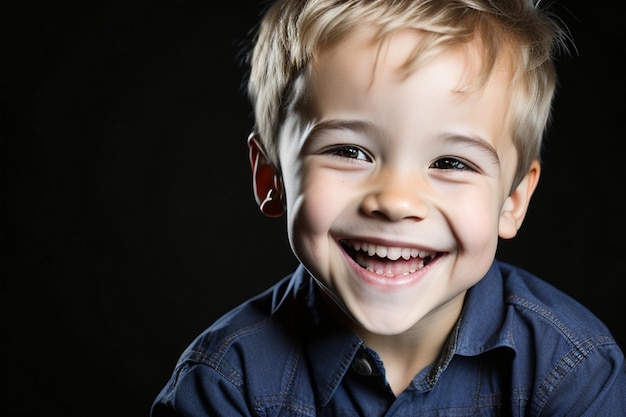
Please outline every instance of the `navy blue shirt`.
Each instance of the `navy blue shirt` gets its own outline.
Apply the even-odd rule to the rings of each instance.
[[[386,381],[384,367],[378,355],[330,313],[313,280],[302,266],[268,290],[227,313],[199,336],[183,353],[171,377],[153,403],[151,416],[225,416],[345,417],[354,416],[590,416],[613,417],[626,416],[626,373],[623,353],[606,327],[586,308],[549,284],[521,269],[496,261],[483,279],[468,291],[462,314],[439,359],[416,375],[409,387],[396,398]]]

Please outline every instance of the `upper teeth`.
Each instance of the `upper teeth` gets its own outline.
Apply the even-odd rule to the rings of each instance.
[[[354,249],[366,252],[371,256],[376,255],[382,258],[387,258],[391,260],[396,260],[401,257],[406,260],[419,257],[422,258],[434,257],[437,253],[429,251],[420,250],[413,248],[390,247],[363,242],[353,241],[352,245]]]

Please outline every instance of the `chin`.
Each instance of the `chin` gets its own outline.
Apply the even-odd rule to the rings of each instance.
[[[413,328],[422,316],[408,318],[407,314],[399,311],[399,314],[389,314],[389,311],[383,312],[388,314],[378,314],[374,312],[381,308],[368,308],[368,314],[352,315],[353,320],[359,325],[357,326],[370,333],[385,336],[399,335]]]

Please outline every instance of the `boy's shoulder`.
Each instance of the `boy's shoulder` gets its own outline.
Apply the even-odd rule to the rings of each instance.
[[[608,334],[609,330],[605,325],[590,309],[561,289],[556,287],[547,281],[528,271],[500,261],[498,265],[502,275],[505,294],[505,303],[516,308],[518,312],[536,316],[562,330],[566,328],[573,330],[571,336],[577,335],[581,337],[592,336],[602,333]]]
[[[605,344],[616,344],[608,328],[598,317],[585,306],[567,293],[534,274],[526,270],[508,263],[496,260],[484,278],[468,292],[463,319],[464,331],[464,349],[476,351],[484,351],[500,346],[508,346],[517,351],[526,351],[553,343],[563,349],[576,349],[583,350]]]
[[[292,273],[283,278],[266,290],[240,304],[224,314],[197,336],[181,356],[179,363],[197,363],[215,367],[223,366],[226,361],[238,361],[250,355],[256,362],[275,362],[285,359],[285,355],[298,349],[302,338],[315,319],[315,307],[312,300],[314,296],[314,285],[309,275],[301,265]]]
[[[303,404],[313,404],[315,382],[319,390],[336,379],[335,375],[343,373],[342,364],[348,363],[360,346],[356,336],[333,320],[328,320],[327,311],[319,307],[315,282],[301,264],[293,273],[285,277],[265,291],[244,302],[226,313],[196,337],[183,353],[176,366],[175,375],[162,395],[166,399],[177,392],[177,385],[181,386],[195,380],[200,375],[205,384],[236,387],[239,392],[245,392],[246,398],[254,398],[265,404],[280,402],[281,395],[297,390],[295,398]],[[310,370],[310,362],[319,363],[319,367]],[[315,341],[319,335],[322,340],[319,344]]]

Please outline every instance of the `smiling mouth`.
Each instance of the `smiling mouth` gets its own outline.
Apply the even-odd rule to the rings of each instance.
[[[438,252],[421,250],[413,248],[391,247],[363,242],[361,241],[344,240],[340,242],[347,254],[358,264],[363,268],[382,276],[390,277],[405,276],[415,272],[423,268],[430,263],[438,256]]]

